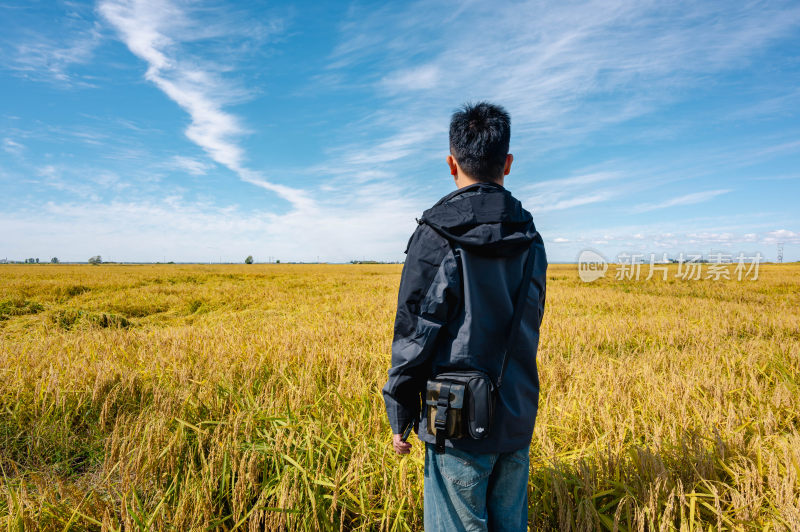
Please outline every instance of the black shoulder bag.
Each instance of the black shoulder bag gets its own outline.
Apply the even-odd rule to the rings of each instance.
[[[485,372],[474,370],[461,370],[444,372],[427,381],[425,399],[427,414],[427,431],[436,437],[435,449],[437,453],[444,453],[446,439],[454,440],[463,438],[482,439],[488,436],[491,429],[497,396],[508,361],[508,351],[513,346],[518,333],[530,283],[533,265],[533,250],[529,249],[521,283],[516,299],[510,330],[503,349],[503,363],[495,384]]]

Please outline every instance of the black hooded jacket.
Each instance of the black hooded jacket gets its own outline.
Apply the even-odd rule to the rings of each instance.
[[[433,444],[435,438],[426,431],[425,411],[419,407],[427,379],[446,370],[475,369],[485,371],[496,383],[502,363],[502,350],[511,324],[515,296],[520,288],[526,259],[531,252],[534,262],[518,336],[508,352],[509,359],[489,436],[481,440],[466,439],[447,441],[447,445],[470,451],[486,453],[513,451],[530,444],[537,411],[539,387],[536,359],[540,327],[544,309],[547,260],[542,239],[536,230],[530,213],[501,185],[489,183],[478,183],[457,190],[446,196],[425,212],[409,242],[400,284],[392,350],[392,366],[383,393],[390,424],[394,433],[401,433],[408,423],[420,417],[419,438]]]

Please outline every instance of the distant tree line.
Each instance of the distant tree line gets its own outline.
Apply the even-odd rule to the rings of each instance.
[[[5,259],[0,259],[0,263],[12,263],[35,264],[40,264],[40,258],[27,258],[22,261],[17,261]],[[59,263],[59,259],[57,257],[53,257],[50,259],[50,263],[57,264]]]
[[[245,258],[244,263],[247,264],[254,264],[254,259],[252,255],[249,255]],[[277,264],[278,264],[282,261],[278,260],[273,261]],[[268,262],[272,262],[272,257],[270,257],[268,261]]]

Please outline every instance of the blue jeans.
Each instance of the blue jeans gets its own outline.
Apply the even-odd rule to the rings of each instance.
[[[424,483],[424,527],[427,532],[448,531],[527,531],[527,509],[528,504],[527,489],[529,474],[529,447],[506,453],[477,454],[447,447],[444,454],[436,454],[433,444],[426,444]]]

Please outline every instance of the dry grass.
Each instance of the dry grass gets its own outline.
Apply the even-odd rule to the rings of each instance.
[[[392,454],[380,391],[387,370],[399,266],[181,266],[30,266],[0,266],[0,521],[9,529],[384,529],[421,529],[422,455],[419,444],[408,459]],[[532,529],[594,530],[800,529],[800,265],[767,266],[757,282],[669,281],[580,283],[574,267],[555,265],[549,271],[548,301],[539,359],[543,395],[531,452],[530,515]]]

